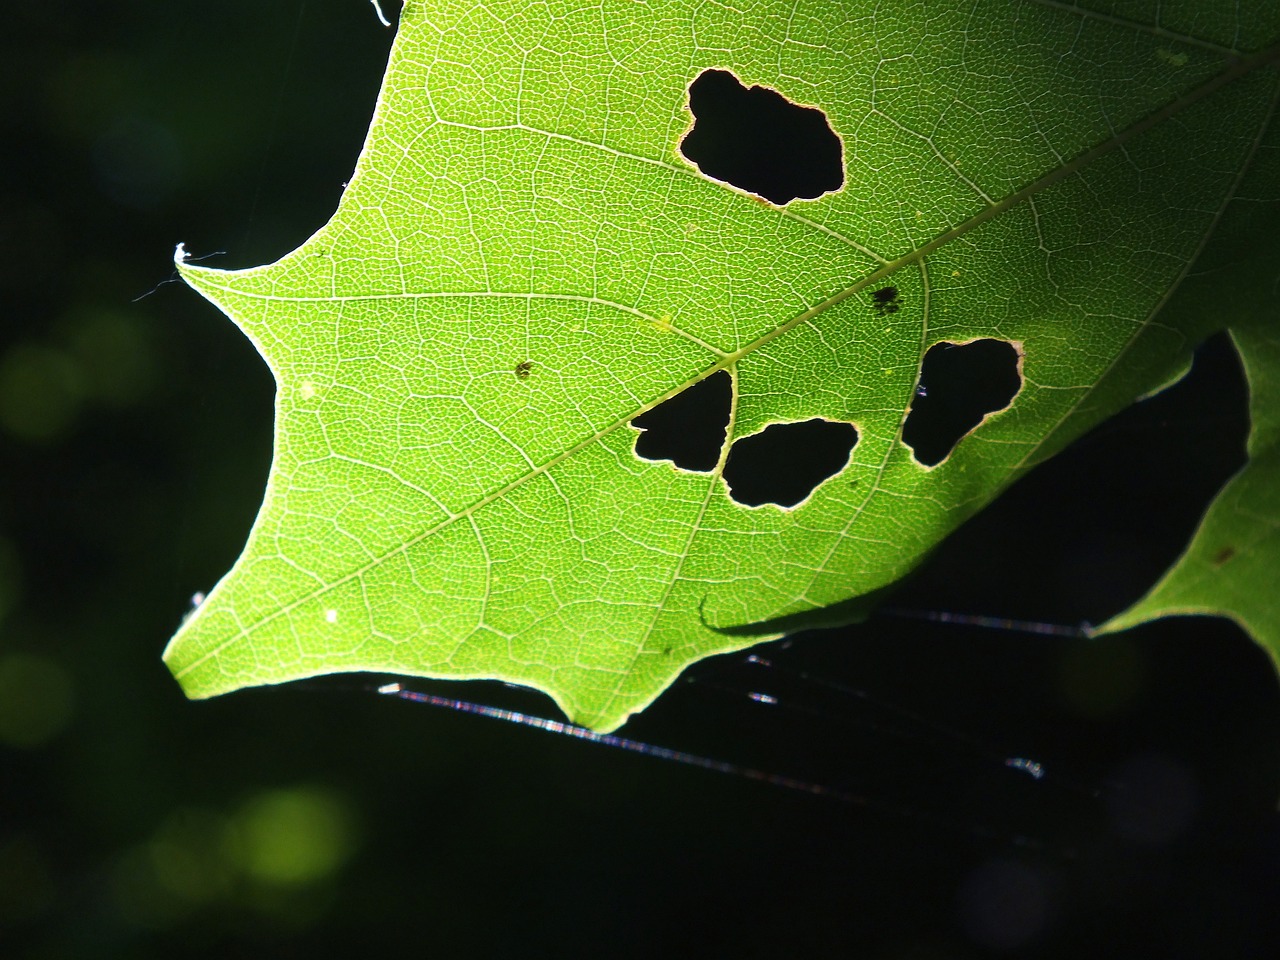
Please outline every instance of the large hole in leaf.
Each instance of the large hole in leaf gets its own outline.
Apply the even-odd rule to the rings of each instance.
[[[1215,494],[1246,461],[1245,442],[1249,432],[1247,383],[1235,347],[1223,332],[1198,347],[1192,372],[1176,385],[1118,413],[1023,478],[946,539],[894,597],[894,606],[957,610],[1064,623],[1100,623],[1137,601],[1183,552]]]
[[[634,419],[631,425],[643,431],[637,438],[635,449],[637,456],[652,461],[670,461],[679,468],[695,472],[712,471],[719,460],[731,413],[732,388],[730,374],[719,372],[697,383]]]
[[[681,153],[706,175],[781,205],[796,199],[814,199],[843,185],[842,144],[821,110],[796,105],[775,91],[761,86],[744,87],[732,73],[715,69],[703,71],[689,87],[689,105],[696,122],[680,144]]]
[[[785,507],[794,506],[804,500],[824,481],[839,472],[848,464],[851,453],[859,434],[853,424],[815,419],[802,422],[771,425],[759,433],[736,441],[731,448],[723,474],[732,499],[747,506],[758,506],[769,503]]]
[[[986,415],[1007,407],[1021,387],[1018,350],[1008,341],[984,339],[965,344],[939,343],[928,349],[922,364],[919,384],[903,429],[903,441],[912,448],[916,460],[925,466],[934,466],[946,458],[962,438],[981,422]]]

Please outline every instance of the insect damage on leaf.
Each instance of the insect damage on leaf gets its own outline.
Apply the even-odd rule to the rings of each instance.
[[[842,471],[848,464],[858,438],[858,431],[852,424],[812,418],[805,422],[772,424],[761,432],[738,440],[731,447],[724,471],[724,477],[733,500],[741,504],[754,507],[772,504],[786,508],[795,507],[810,497],[823,482]]]
[[[1025,470],[1171,376],[1212,324],[1236,323],[1204,283],[1240,286],[1239,304],[1260,303],[1277,232],[1244,228],[1275,196],[1272,100],[1280,48],[1271,26],[1232,30],[1227,50],[1211,38],[1178,70],[1154,57],[1173,40],[1061,4],[1027,10],[994,0],[886,21],[875,4],[766,0],[738,7],[672,0],[658,14],[625,0],[582,5],[490,0],[479,17],[467,6],[407,4],[370,134],[334,219],[293,253],[266,267],[221,272],[176,258],[183,277],[233,318],[264,356],[278,383],[274,470],[243,556],[169,645],[165,660],[192,697],[344,670],[503,680],[547,691],[574,721],[608,731],[651,702],[690,662],[774,636],[786,619],[831,610],[900,579],[940,539]],[[930,447],[917,432],[930,413],[961,405],[920,361],[929,343],[1001,341],[997,392]],[[665,448],[647,415],[700,376],[723,400],[691,459]],[[1238,546],[1222,577],[1263,579],[1274,563],[1237,523],[1246,512],[1227,501],[1210,550]],[[1259,472],[1235,489],[1253,516],[1275,516],[1269,477]],[[1260,332],[1248,348],[1261,357],[1280,352]],[[1250,455],[1260,464],[1271,436],[1260,433]],[[1158,608],[1186,609],[1186,587]],[[955,442],[985,417],[976,442]],[[555,377],[528,358],[554,358]],[[1017,416],[988,416],[1014,401]]]
[[[875,291],[872,295],[872,304],[877,313],[884,315],[895,313],[900,309],[899,294],[898,288],[894,286],[888,286]]]
[[[631,425],[642,432],[636,437],[635,450],[637,457],[652,461],[669,461],[677,468],[693,472],[707,472],[713,470],[719,461],[730,420],[732,397],[732,383],[728,373],[722,371],[700,381],[632,420]]]
[[[703,71],[689,86],[689,107],[695,122],[680,143],[680,152],[705,175],[782,206],[796,199],[814,199],[840,189],[844,182],[843,145],[821,110],[792,103],[776,91],[757,85],[746,88],[731,71],[711,69]]]
[[[964,344],[945,342],[932,345],[923,359],[919,381],[902,433],[903,442],[912,448],[916,461],[932,468],[948,457],[962,438],[983,422],[986,417],[1008,407],[1022,386],[1020,348],[1006,341],[982,339]]]

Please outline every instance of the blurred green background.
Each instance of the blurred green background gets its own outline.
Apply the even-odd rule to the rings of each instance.
[[[651,741],[820,781],[865,795],[865,803],[840,803],[375,696],[355,677],[186,702],[158,658],[195,592],[208,589],[234,560],[251,524],[269,464],[272,384],[265,366],[228,320],[171,278],[175,243],[219,266],[255,266],[287,253],[328,218],[355,163],[391,39],[365,0],[150,2],[10,5],[0,49],[0,952],[7,958],[363,956],[388,949],[487,956],[630,956],[701,949],[713,956],[1051,956],[1274,957],[1280,950],[1280,697],[1267,659],[1229,622],[1187,618],[1092,643],[888,618],[775,646],[771,658],[860,691],[842,698],[732,660],[703,667],[622,732]],[[944,546],[894,602],[902,606],[1094,623],[1130,603],[1178,553],[1211,495],[1239,463],[1246,424],[1240,371],[1225,342],[1211,343],[1188,381],[1109,425],[1018,487]],[[493,684],[432,689],[547,714],[549,701]],[[1038,782],[1002,762],[1015,756],[1041,760],[1051,775]],[[763,688],[782,696],[772,711],[744,695]]]

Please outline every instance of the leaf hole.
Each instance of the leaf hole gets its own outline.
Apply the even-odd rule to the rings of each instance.
[[[912,448],[915,459],[923,465],[933,467],[948,457],[962,438],[973,430],[990,414],[1008,407],[1021,388],[1020,353],[1016,345],[1004,340],[982,339],[963,344],[941,342],[931,347],[923,359],[919,381],[902,433],[903,442]]]
[[[630,425],[642,431],[636,440],[635,453],[640,458],[653,461],[670,461],[678,468],[693,472],[708,472],[714,469],[720,458],[731,414],[732,384],[728,373],[720,371],[693,385],[632,420]]]
[[[812,419],[804,422],[774,424],[759,433],[735,441],[730,449],[723,475],[733,501],[748,506],[760,506],[769,503],[784,507],[793,507],[809,497],[819,485],[845,468],[858,439],[857,429],[851,423]]]
[[[782,206],[795,199],[814,199],[841,188],[844,181],[842,143],[821,110],[792,103],[776,91],[762,86],[744,87],[730,71],[713,69],[703,71],[689,86],[689,107],[695,122],[680,143],[681,154],[707,176]]]

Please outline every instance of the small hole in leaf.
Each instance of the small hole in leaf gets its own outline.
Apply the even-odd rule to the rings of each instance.
[[[733,501],[749,506],[758,506],[769,503],[785,507],[794,506],[804,500],[824,481],[838,473],[848,464],[851,452],[858,439],[858,432],[852,424],[814,419],[798,423],[774,424],[759,433],[736,441],[731,449],[723,472]]]
[[[681,153],[707,176],[782,205],[796,199],[814,199],[843,185],[842,145],[821,110],[793,104],[776,91],[760,86],[744,87],[731,72],[713,69],[703,71],[689,86],[689,106],[696,122],[680,143]]]
[[[676,467],[693,472],[705,472],[713,470],[719,460],[731,413],[732,388],[730,375],[722,371],[700,381],[631,421],[632,426],[643,431],[637,438],[635,450],[637,456],[652,461],[671,461]]]
[[[949,456],[961,439],[980,423],[986,415],[1007,407],[1020,389],[1022,381],[1018,367],[1019,353],[1008,341],[983,339],[961,345],[945,342],[936,344],[928,350],[922,364],[920,379],[903,430],[902,441],[912,448],[916,461],[927,466],[934,466]]]

